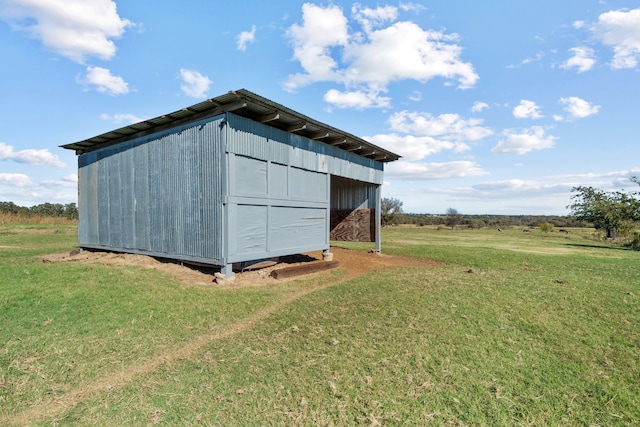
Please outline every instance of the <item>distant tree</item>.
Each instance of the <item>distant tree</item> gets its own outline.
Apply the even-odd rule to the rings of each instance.
[[[58,203],[54,204],[50,203],[45,203],[33,206],[29,208],[15,205],[13,202],[0,202],[0,213],[17,214],[23,215],[27,217],[35,216],[56,217],[64,218],[72,220],[78,219],[78,209],[76,203],[70,203],[63,205]]]
[[[484,220],[476,218],[471,218],[468,223],[470,228],[473,229],[480,229],[486,226],[486,224]]]
[[[539,227],[541,231],[546,232],[550,232],[553,230],[554,226],[554,225],[548,222],[544,222],[544,223],[539,224],[538,228]]]
[[[68,203],[70,204],[65,204],[63,209],[64,215],[67,219],[78,219],[79,217],[78,209],[76,203]]]
[[[35,215],[56,217],[60,217],[64,216],[64,206],[61,204],[54,204],[46,202],[46,203],[41,204],[33,206],[28,210]]]
[[[595,228],[606,230],[608,237],[615,237],[617,232],[626,236],[633,230],[640,219],[640,201],[635,197],[640,194],[636,192],[630,192],[616,191],[608,192],[590,187],[580,186],[572,189],[574,194],[571,198],[573,203],[569,206],[575,219],[591,222]],[[637,178],[633,177],[632,182],[639,183]]]
[[[452,228],[453,229],[462,222],[463,216],[463,215],[459,213],[456,209],[452,208],[448,208],[446,214],[445,221],[445,225]]]
[[[28,208],[15,205],[13,202],[6,202],[2,201],[4,202],[0,202],[0,213],[11,214],[26,214],[30,213]]]
[[[398,224],[399,220],[399,215],[402,211],[403,202],[398,199],[394,198],[382,198],[381,203],[381,218],[382,226],[385,227],[390,225],[394,225]]]

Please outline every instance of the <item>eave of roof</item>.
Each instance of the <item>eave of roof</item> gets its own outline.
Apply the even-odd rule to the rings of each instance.
[[[73,143],[62,145],[62,148],[75,150],[77,155],[117,144],[141,136],[147,135],[184,124],[221,114],[227,112],[231,112],[282,130],[328,144],[380,162],[388,162],[397,160],[400,156],[368,142],[361,138],[310,118],[302,114],[260,96],[245,89],[240,89],[199,103],[175,112],[133,124],[87,139]]]

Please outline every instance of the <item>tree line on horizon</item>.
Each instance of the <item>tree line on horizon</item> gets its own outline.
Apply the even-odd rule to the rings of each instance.
[[[430,226],[443,226],[454,228],[459,226],[472,229],[493,228],[512,226],[520,226],[537,227],[541,224],[551,224],[555,227],[589,227],[593,225],[585,220],[571,216],[551,215],[529,215],[467,214],[463,214],[454,208],[450,208],[443,214],[421,213],[407,213],[402,210],[403,202],[395,198],[383,198],[381,204],[382,226],[405,225]]]
[[[14,202],[0,201],[0,213],[5,214],[26,217],[33,217],[37,216],[44,217],[52,217],[65,218],[71,220],[78,219],[78,211],[76,203],[61,204],[59,203],[44,203],[28,207],[16,205]]]
[[[491,214],[475,215],[465,215],[450,207],[445,214],[413,213],[406,213],[402,211],[403,202],[395,198],[382,198],[381,203],[381,218],[382,226],[412,224],[420,226],[431,225],[442,225],[453,228],[459,226],[477,229],[489,227],[522,226],[536,227],[542,224],[550,224],[556,227],[590,227],[607,230],[607,237],[615,238],[618,233],[626,237],[632,236],[635,243],[640,247],[640,233],[637,228],[640,223],[640,191],[605,191],[591,187],[579,186],[572,189],[571,205],[567,206],[572,212],[568,216],[553,215],[495,215]],[[33,216],[56,217],[77,220],[79,215],[76,203],[61,204],[57,203],[44,203],[30,207],[19,206],[10,201],[0,201],[0,214],[29,217]],[[631,176],[630,181],[640,186],[640,178]]]
[[[388,225],[410,224],[420,226],[425,226],[430,225],[452,227],[460,226],[473,229],[494,228],[513,226],[537,227],[541,224],[546,223],[552,224],[555,227],[589,227],[593,225],[583,220],[579,220],[571,216],[549,215],[508,215],[504,214],[500,215],[488,214],[460,214],[456,211],[443,214],[430,214],[400,213],[394,221]]]

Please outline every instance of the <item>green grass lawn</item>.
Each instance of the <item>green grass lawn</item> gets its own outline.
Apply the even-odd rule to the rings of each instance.
[[[50,425],[453,425],[640,425],[640,253],[584,238],[577,229],[565,234],[514,229],[465,231],[399,227],[383,230],[383,252],[445,262],[442,267],[389,267],[345,282],[343,272],[335,271],[273,286],[236,289],[184,285],[158,272],[130,267],[41,263],[38,255],[71,250],[75,244],[74,229],[0,229],[0,424]],[[370,244],[339,244],[354,249],[370,249]]]

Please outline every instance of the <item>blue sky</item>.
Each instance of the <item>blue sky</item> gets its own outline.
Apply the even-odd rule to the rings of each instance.
[[[628,177],[640,174],[640,1],[599,1],[595,0],[477,1],[445,0],[402,2],[278,2],[248,1],[224,2],[184,0],[180,2],[85,0],[0,0],[0,179],[0,200],[28,206],[45,202],[68,203],[77,201],[77,166],[75,153],[58,148],[134,122],[162,115],[236,89],[245,88],[323,122],[362,137],[403,156],[401,160],[386,165],[383,196],[399,198],[408,212],[441,213],[452,207],[464,214],[568,214],[571,188],[582,184],[606,190],[634,189]]]

